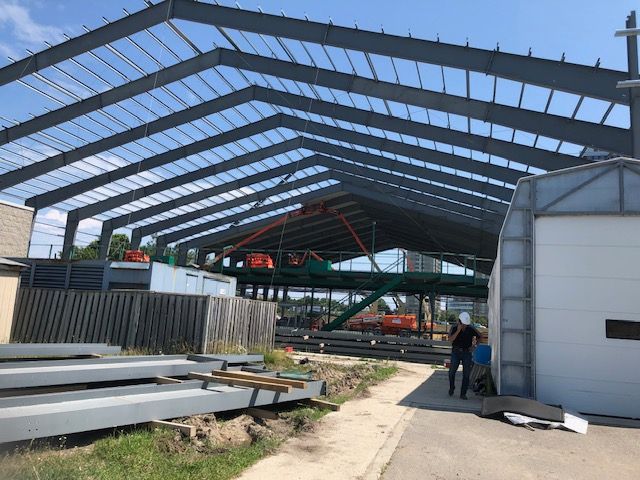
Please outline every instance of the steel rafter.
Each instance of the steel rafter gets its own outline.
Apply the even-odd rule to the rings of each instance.
[[[395,175],[390,174],[316,154],[299,161],[214,187],[203,190],[124,215],[103,221],[102,234],[103,241],[110,237],[113,230],[160,213],[232,190],[270,179],[289,174],[313,166],[322,166],[328,169],[345,172],[416,189],[433,195],[489,210],[485,213],[478,209],[478,214],[493,215],[490,211],[501,213],[506,212],[507,206],[493,200]],[[384,166],[398,168],[427,179],[450,177],[449,181],[462,181],[461,185],[468,186],[467,179],[425,169],[400,162],[389,160]],[[79,220],[86,217],[79,216],[78,210],[67,216],[67,229],[76,231]],[[339,173],[318,174],[316,183],[331,178],[339,180]],[[446,200],[452,210],[463,209],[467,215],[471,210]],[[190,214],[186,214],[191,221],[198,213],[207,214],[197,210]],[[70,246],[73,242],[70,232],[66,244]],[[149,225],[144,232],[148,234],[153,233]],[[169,225],[173,222],[169,218],[163,225]],[[175,221],[181,223],[182,218],[176,217]],[[287,189],[292,189],[294,184],[290,184]],[[383,157],[378,157],[386,161]]]
[[[497,139],[389,116],[374,112],[324,101],[258,86],[252,86],[165,116],[156,120],[45,159],[18,169],[0,175],[0,190],[74,163],[90,156],[169,129],[211,114],[249,102],[253,100],[346,121],[366,126],[452,145],[498,156],[546,170],[575,166],[587,163],[585,159]],[[310,126],[313,133],[321,134],[317,122]],[[461,157],[461,162],[468,162],[467,158]],[[322,125],[322,131],[328,126]]]
[[[0,131],[0,145],[4,144],[79,116],[199,72],[220,65],[235,68],[344,91],[460,115],[491,123],[495,123],[528,132],[622,154],[631,154],[631,137],[628,130],[510,106],[412,87],[304,65],[247,53],[218,48],[94,96],[49,112],[17,125]]]
[[[60,62],[174,18],[267,35],[292,39],[427,63],[474,71],[512,80],[624,104],[628,104],[629,98],[623,93],[610,87],[628,78],[625,72],[616,71],[501,52],[497,50],[487,50],[403,37],[322,23],[289,18],[184,0],[166,0],[160,3],[100,28],[33,55],[0,69],[0,85],[13,81]]]
[[[245,135],[252,135],[275,128],[286,128],[299,132],[305,132],[337,140],[398,154],[430,163],[468,172],[512,184],[528,173],[493,164],[374,136],[305,120],[285,114],[277,114],[273,116],[246,126],[147,158],[135,164],[131,164],[30,198],[26,201],[26,205],[41,209],[97,187],[171,162],[192,154],[222,145],[229,139],[238,139]],[[199,178],[203,178],[212,174],[257,162],[258,160],[299,148],[313,149],[320,147],[325,154],[342,156],[343,147],[301,136],[222,162],[150,185],[133,190],[130,194],[121,194],[80,208],[81,212],[79,218],[86,218],[106,210]],[[509,200],[511,193],[505,194],[506,190],[502,187],[484,182],[476,186],[482,190],[492,191],[496,197]],[[379,158],[386,162],[385,158],[349,149],[356,157],[372,159]],[[273,152],[266,157],[258,153],[264,150]],[[431,173],[436,170],[425,169]],[[252,160],[255,156],[261,158]],[[200,171],[202,176],[198,177]]]

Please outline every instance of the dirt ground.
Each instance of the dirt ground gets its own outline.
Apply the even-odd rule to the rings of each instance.
[[[311,432],[315,424],[315,413],[310,409],[298,409],[268,407],[279,411],[279,419],[265,419],[244,414],[236,415],[223,414],[218,417],[213,414],[199,415],[171,420],[196,427],[196,438],[190,442],[184,442],[179,431],[165,447],[170,452],[185,452],[193,449],[200,452],[210,452],[221,451],[236,446],[245,446],[257,441],[267,439],[284,440],[300,432]],[[322,362],[310,361],[306,365],[312,373],[314,379],[326,381],[328,398],[351,394],[366,376],[374,372],[376,367],[372,364],[365,362],[350,362],[346,364],[335,364],[331,362]],[[366,390],[359,395],[367,395]]]

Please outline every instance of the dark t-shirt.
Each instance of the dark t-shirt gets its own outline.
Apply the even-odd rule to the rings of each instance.
[[[460,332],[453,342],[452,345],[459,348],[468,349],[472,346],[472,341],[474,336],[478,338],[480,337],[479,333],[471,326],[467,326],[464,330]],[[451,330],[449,336],[451,338],[459,326],[454,325]]]

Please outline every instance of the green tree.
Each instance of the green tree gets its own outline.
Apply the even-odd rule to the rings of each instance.
[[[125,251],[131,248],[129,237],[125,234],[113,234],[108,253],[108,260],[122,260]],[[78,246],[74,248],[73,255],[73,259],[82,260],[89,260],[98,259],[100,246],[98,240],[92,240],[86,247]]]

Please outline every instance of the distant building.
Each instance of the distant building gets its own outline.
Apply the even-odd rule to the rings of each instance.
[[[416,252],[406,252],[407,266],[407,270],[411,271],[427,273],[440,273],[442,270],[442,265],[440,260],[433,257]],[[419,309],[419,301],[416,295],[408,295],[406,301],[406,314],[417,314]]]
[[[458,314],[462,312],[467,312],[473,317],[488,317],[488,305],[485,301],[474,299],[447,296],[443,297],[440,297],[440,309]]]

